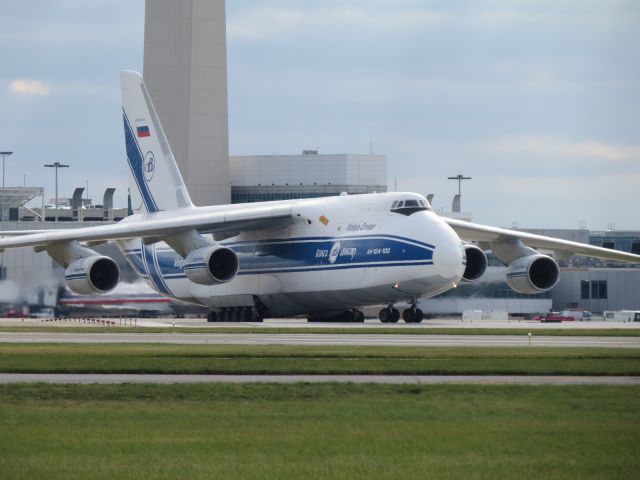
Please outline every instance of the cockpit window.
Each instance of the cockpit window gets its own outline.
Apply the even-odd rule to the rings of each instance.
[[[391,207],[391,212],[395,213],[399,213],[408,216],[416,212],[426,210],[430,210],[429,206],[425,200],[411,199],[406,200],[394,201]]]

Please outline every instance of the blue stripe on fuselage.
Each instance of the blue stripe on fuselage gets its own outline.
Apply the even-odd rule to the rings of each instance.
[[[235,251],[239,259],[239,275],[270,273],[305,272],[361,268],[433,265],[434,246],[408,238],[389,235],[371,235],[338,238],[318,237],[266,240],[255,242],[235,242],[223,243]],[[169,248],[154,251],[157,263],[153,261],[153,254],[149,251],[143,254],[140,249],[126,250],[128,257],[138,273],[148,271],[151,280],[160,291],[169,290],[164,280],[185,278],[182,258]]]
[[[153,246],[143,246],[142,251],[142,259],[148,272],[149,278],[155,287],[157,291],[167,295],[172,295],[165,283],[160,269],[158,264],[154,258],[154,250]]]

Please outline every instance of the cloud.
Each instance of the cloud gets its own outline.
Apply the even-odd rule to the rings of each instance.
[[[278,7],[265,7],[261,5],[231,13],[228,19],[227,32],[230,38],[257,39],[295,34],[299,35],[303,30],[306,36],[315,33],[325,36],[329,31],[333,36],[337,27],[352,35],[354,30],[367,26],[378,31],[401,31],[407,28],[427,28],[440,23],[447,18],[453,18],[449,15],[431,10],[417,9],[391,11],[372,8],[368,5],[364,8],[353,6],[340,6],[319,8],[315,6],[298,6],[294,8]]]
[[[50,87],[44,83],[37,80],[16,79],[9,86],[9,91],[15,95],[34,96],[48,96],[50,93]]]
[[[231,37],[250,39],[258,39],[268,37],[276,33],[290,28],[299,26],[303,23],[305,16],[302,12],[289,9],[267,8],[256,8],[228,21],[227,28],[227,34]]]
[[[612,162],[624,162],[640,159],[640,145],[617,145],[599,142],[594,140],[588,140],[577,142],[546,135],[519,135],[481,144],[481,148],[489,153],[503,155],[522,155],[560,159],[570,159],[589,158]]]
[[[67,83],[56,85],[50,85],[37,80],[29,80],[19,79],[12,82],[9,86],[9,90],[12,94],[22,96],[38,96],[42,97],[52,95],[112,95],[117,94],[117,90],[111,85],[105,85],[94,83]]]

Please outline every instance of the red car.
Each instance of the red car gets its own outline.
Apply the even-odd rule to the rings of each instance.
[[[565,321],[574,321],[575,318],[571,316],[565,316],[557,312],[552,312],[545,315],[539,316],[535,316],[531,319],[542,322],[555,323],[559,323]]]

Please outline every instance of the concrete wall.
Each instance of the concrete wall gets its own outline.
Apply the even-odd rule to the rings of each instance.
[[[228,161],[228,126],[225,0],[146,0],[145,22],[144,69],[145,81],[192,199],[196,205],[230,204],[230,191]]]

